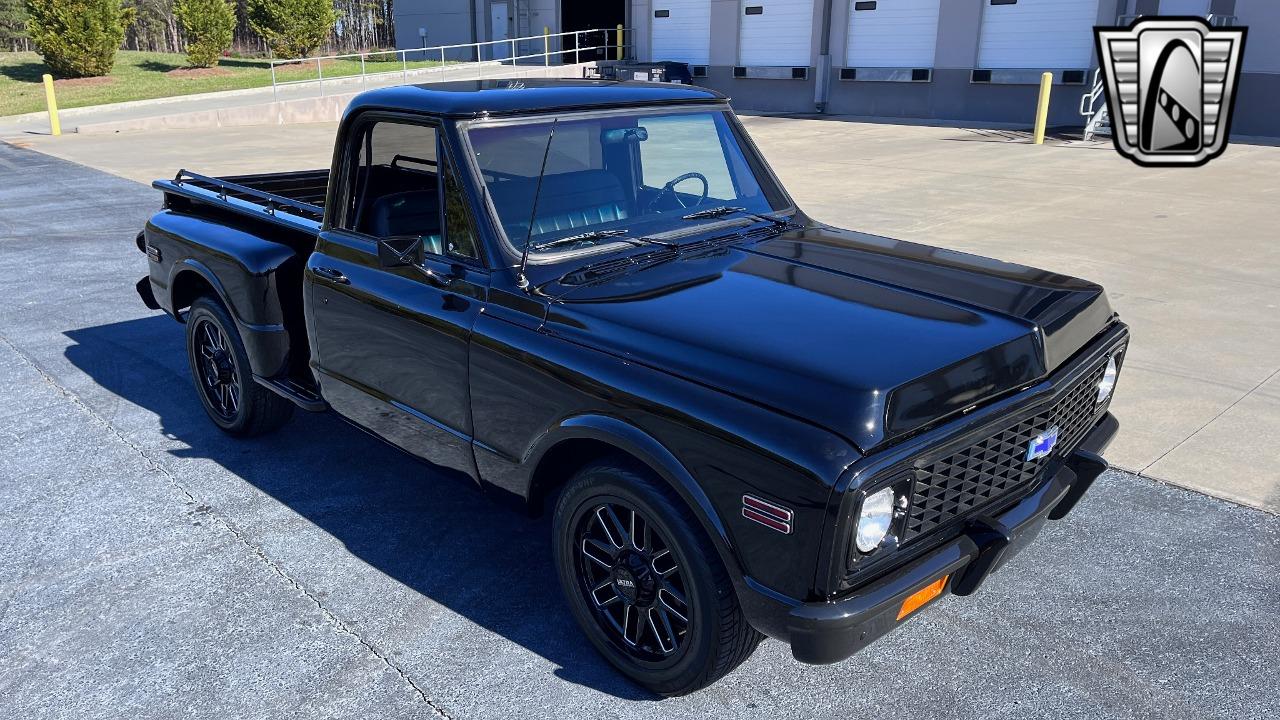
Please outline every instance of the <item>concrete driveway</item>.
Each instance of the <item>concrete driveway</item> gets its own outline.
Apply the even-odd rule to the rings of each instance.
[[[131,288],[146,266],[131,239],[159,199],[144,185],[0,143],[0,268],[7,280],[0,306],[0,570],[0,712],[11,717],[252,718],[265,717],[736,717],[1241,718],[1275,713],[1280,621],[1274,598],[1280,567],[1280,518],[1121,472],[1108,473],[1071,517],[1046,529],[1039,541],[972,598],[949,598],[848,662],[824,668],[795,664],[782,644],[770,642],[726,681],[687,698],[659,702],[608,670],[582,639],[563,608],[550,564],[547,524],[497,506],[328,416],[300,415],[278,435],[239,442],[218,433],[204,417],[190,384],[179,325],[141,306]],[[259,147],[307,167],[317,158],[274,146],[267,137]],[[154,139],[132,145],[137,156],[157,150]]]

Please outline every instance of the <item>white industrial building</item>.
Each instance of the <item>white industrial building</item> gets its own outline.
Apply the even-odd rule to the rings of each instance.
[[[1213,23],[1250,26],[1232,133],[1236,135],[1280,135],[1280,0],[397,0],[395,17],[400,48],[523,37],[591,28],[626,26],[627,55],[641,61],[674,60],[692,65],[696,81],[730,95],[739,109],[827,113],[950,121],[1031,123],[1040,75],[1049,70],[1054,76],[1051,125],[1082,125],[1079,104],[1097,68],[1092,29],[1096,25],[1126,24],[1136,15],[1211,15]],[[516,53],[539,52],[541,42],[531,41],[512,48]],[[551,43],[552,51],[572,48],[572,37]],[[597,36],[583,39],[582,45],[601,44]]]

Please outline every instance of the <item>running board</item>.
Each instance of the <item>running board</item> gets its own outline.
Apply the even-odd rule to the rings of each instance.
[[[300,384],[288,377],[276,378],[264,378],[254,374],[253,379],[259,384],[292,402],[303,409],[312,412],[322,412],[328,410],[329,406],[315,391]]]

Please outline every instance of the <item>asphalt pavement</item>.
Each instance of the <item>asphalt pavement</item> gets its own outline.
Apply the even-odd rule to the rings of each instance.
[[[18,718],[501,717],[1252,718],[1279,712],[1280,517],[1119,472],[1106,473],[1069,519],[1055,524],[972,598],[948,598],[847,662],[822,668],[796,664],[783,644],[769,641],[731,677],[690,697],[662,701],[629,684],[595,656],[565,611],[551,566],[547,520],[525,518],[331,417],[301,413],[276,435],[242,442],[222,435],[203,417],[183,356],[181,325],[141,306],[132,288],[147,266],[132,239],[160,198],[143,185],[41,154],[0,144],[0,456],[0,715]]]

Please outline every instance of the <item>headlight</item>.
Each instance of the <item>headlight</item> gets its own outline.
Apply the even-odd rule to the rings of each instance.
[[[1113,355],[1108,360],[1103,376],[1098,384],[1097,403],[1101,403],[1107,400],[1110,396],[1115,386],[1117,378],[1118,370],[1115,358]]]
[[[892,487],[881,490],[865,498],[862,504],[857,525],[855,544],[859,551],[865,553],[870,552],[880,546],[889,531],[894,514],[895,495]]]

